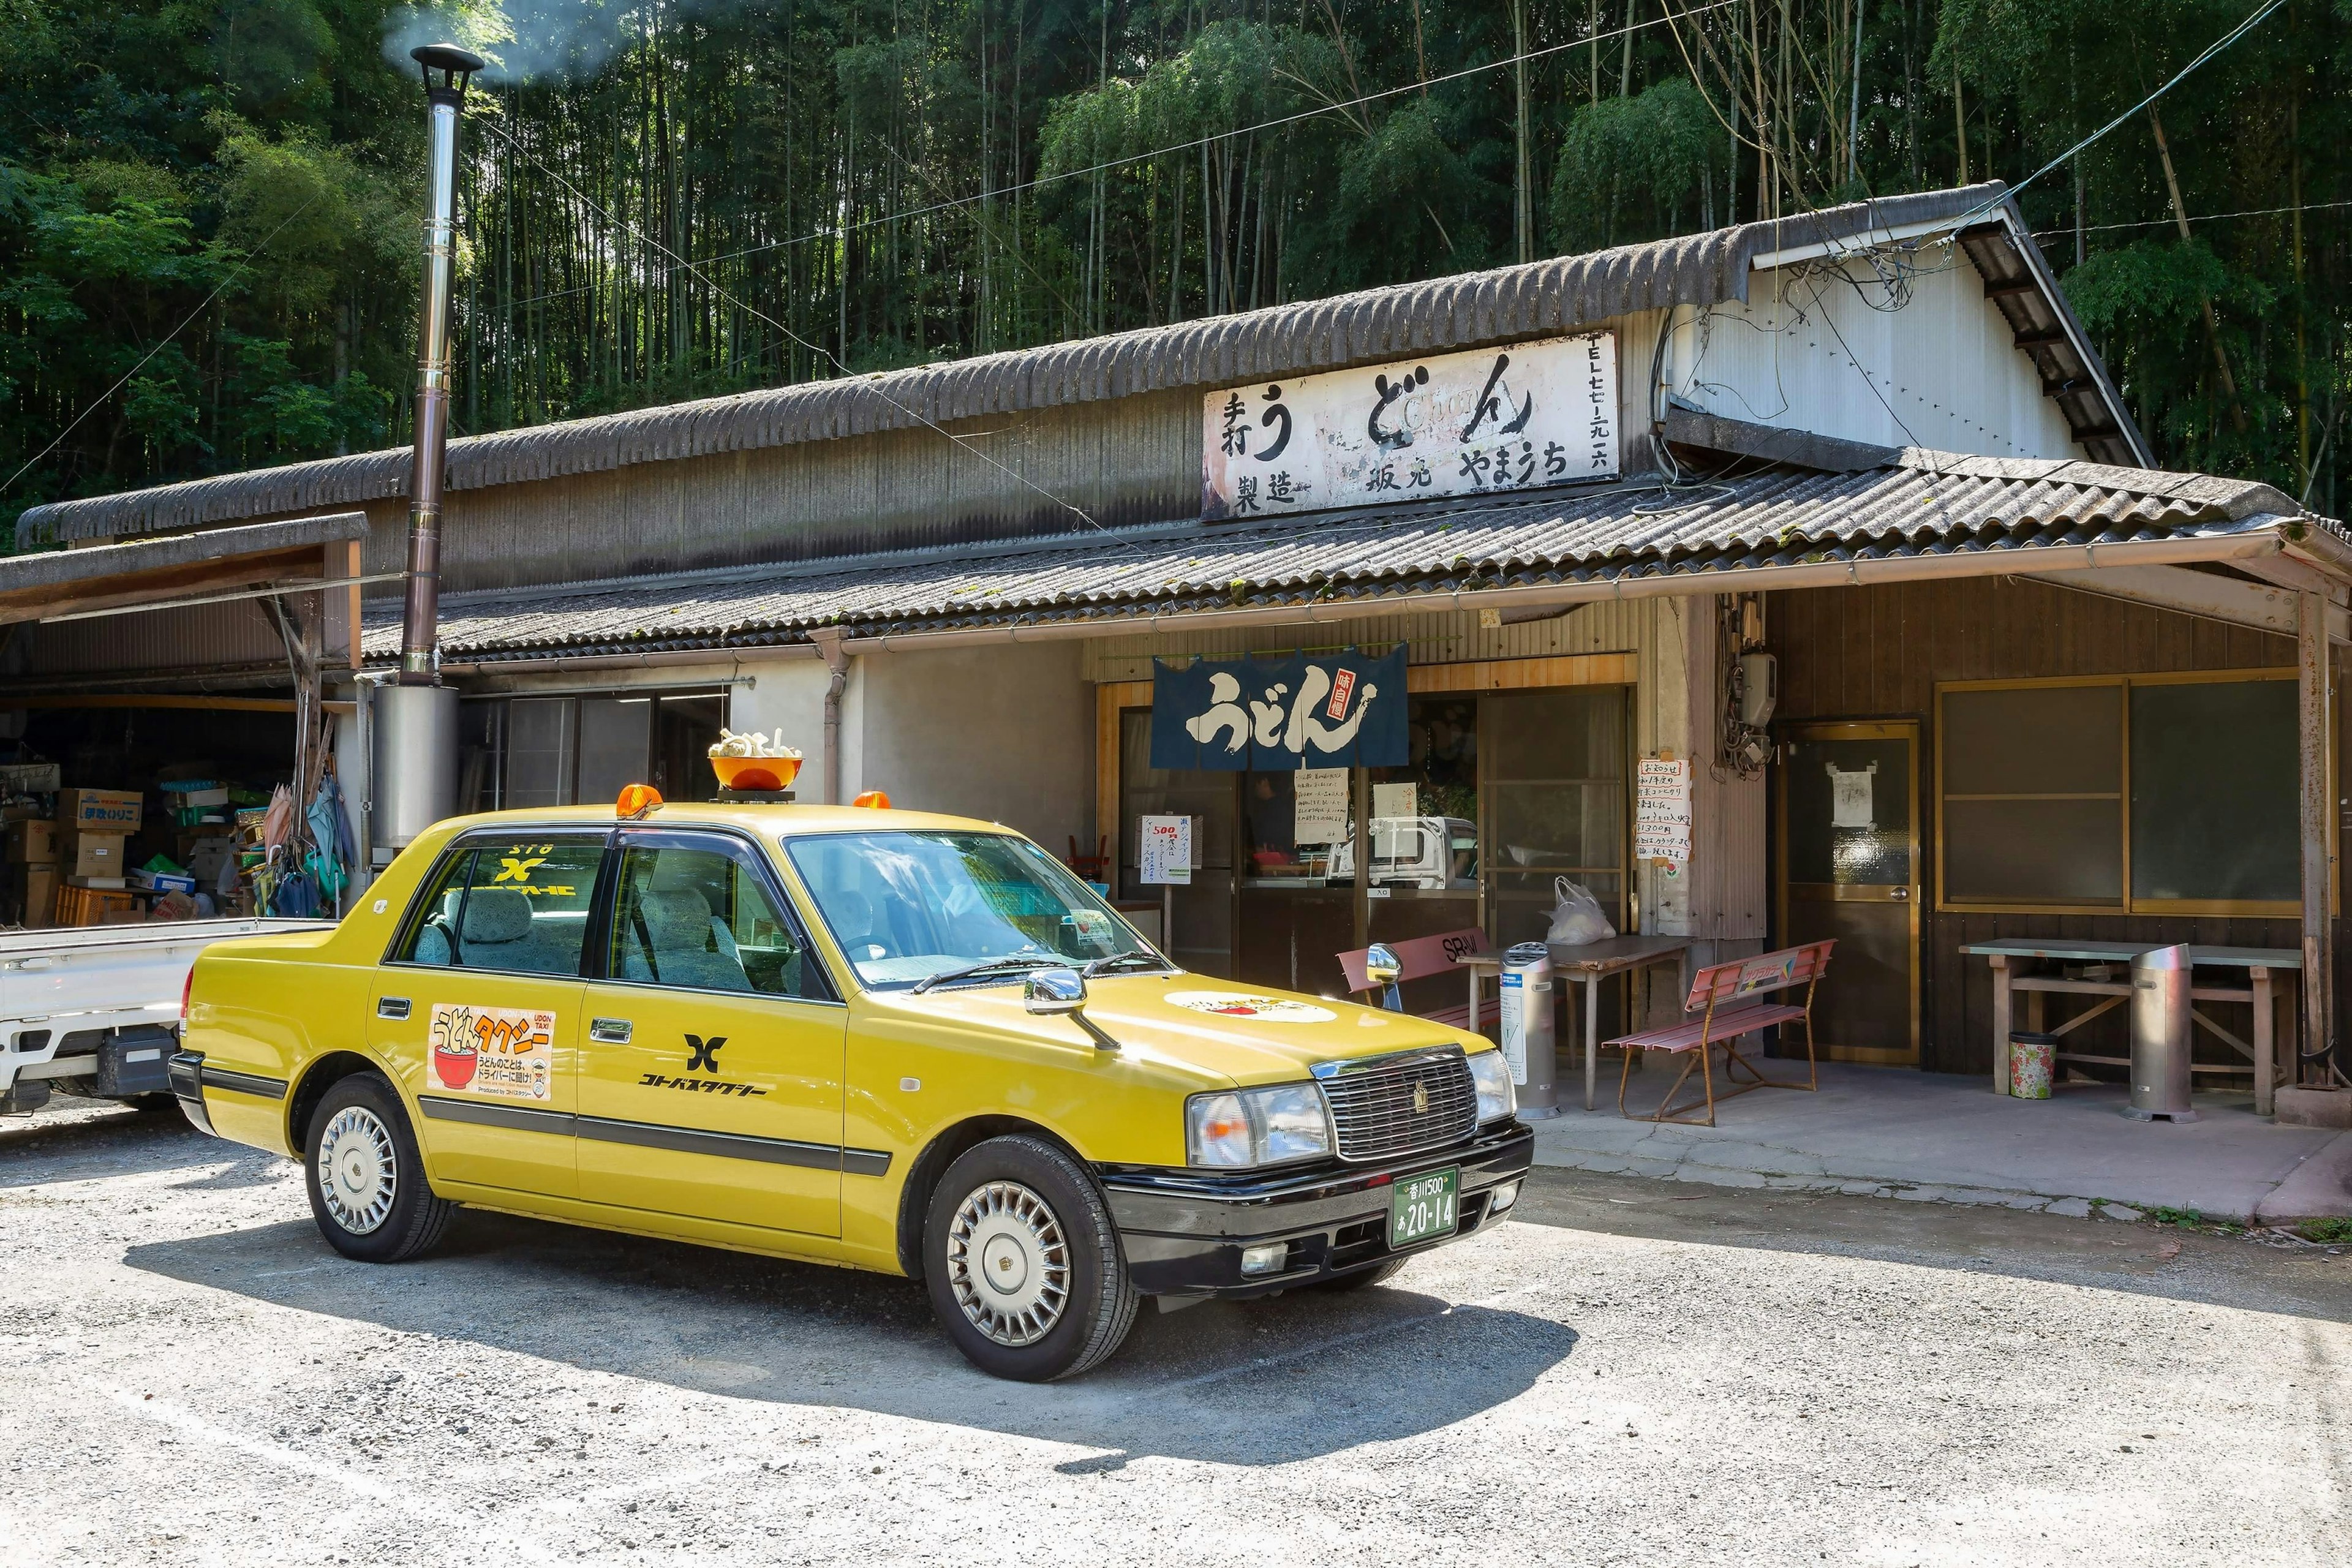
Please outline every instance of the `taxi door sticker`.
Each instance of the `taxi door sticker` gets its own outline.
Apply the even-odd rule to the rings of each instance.
[[[551,1097],[552,1039],[557,1017],[553,1012],[436,1002],[433,1005],[428,1037],[431,1078],[428,1087],[500,1099],[544,1101]]]

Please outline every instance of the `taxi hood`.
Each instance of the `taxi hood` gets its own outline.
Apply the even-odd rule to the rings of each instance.
[[[1244,1086],[1301,1079],[1317,1062],[1375,1056],[1447,1044],[1477,1050],[1487,1042],[1430,1020],[1340,1001],[1181,973],[1104,975],[1089,981],[1086,1016],[1126,1048]],[[975,1024],[1001,1027],[1027,1026],[1059,1033],[1076,1028],[1067,1020],[1031,1016],[1024,1010],[1020,984],[937,990],[903,1002],[927,1004]]]

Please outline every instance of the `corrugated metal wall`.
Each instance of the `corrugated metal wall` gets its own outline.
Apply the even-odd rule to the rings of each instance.
[[[1984,297],[1982,277],[1957,248],[1929,258],[1889,286],[1860,262],[1778,268],[1753,279],[1748,298],[1680,313],[1668,370],[1676,393],[1715,414],[1886,446],[1915,446],[1989,456],[2057,458],[2083,457],[2056,403],[2042,395],[2033,363],[2014,346],[2011,327]]]
[[[205,605],[22,626],[17,633],[25,651],[25,676],[91,675],[132,671],[184,672],[199,669],[282,664],[286,648],[258,600],[240,600]]]
[[[957,441],[927,427],[624,468],[617,470],[449,494],[445,515],[444,584],[450,591],[583,580],[1067,532],[1085,526],[1070,505],[1106,527],[1184,521],[1199,515],[1202,393],[1178,391],[989,416],[948,426]],[[1619,333],[1620,417],[1627,471],[1647,469],[1648,380],[1661,313],[1648,312],[1606,323]],[[404,563],[404,512],[400,503],[371,503],[367,571],[395,572]]]

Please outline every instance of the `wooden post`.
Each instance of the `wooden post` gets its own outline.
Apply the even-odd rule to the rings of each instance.
[[[2300,750],[2299,787],[2301,853],[2301,958],[2305,1054],[2327,1050],[2333,1046],[2332,966],[2329,831],[2331,771],[2327,763],[2332,697],[2327,626],[2328,600],[2317,592],[2298,594],[2298,707]]]
[[[1992,1089],[1998,1095],[2008,1095],[2011,1089],[2009,1037],[2011,1031],[2012,1002],[2009,956],[1997,952],[1988,955],[1993,984],[1992,1022],[1993,1026],[1993,1052]]]
[[[2258,1116],[2273,1115],[2274,1105],[2274,1018],[2270,970],[2256,964],[2250,969],[2252,996],[2254,1083],[2254,1109]]]

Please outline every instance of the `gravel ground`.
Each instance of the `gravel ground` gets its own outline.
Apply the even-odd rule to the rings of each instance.
[[[469,1213],[434,1259],[388,1269],[341,1261],[316,1236],[292,1165],[196,1135],[175,1118],[79,1107],[0,1129],[0,1563],[1352,1563],[2340,1564],[2352,1540],[2352,1256],[2109,1222],[1857,1198],[1706,1190],[1576,1173],[1539,1173],[1517,1224],[1418,1261],[1388,1289],[1147,1315],[1117,1359],[1077,1384],[1038,1388],[989,1382],[957,1357],[906,1282]]]

